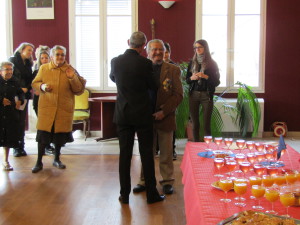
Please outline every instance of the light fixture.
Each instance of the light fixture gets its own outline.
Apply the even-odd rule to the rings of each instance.
[[[176,1],[158,1],[165,9],[170,8],[175,2]]]

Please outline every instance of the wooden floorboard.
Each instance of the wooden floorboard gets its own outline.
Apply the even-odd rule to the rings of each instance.
[[[178,160],[174,161],[175,165],[175,191],[173,195],[168,195],[166,201],[149,205],[146,202],[145,193],[130,195],[130,205],[121,205],[118,200],[119,192],[118,167],[118,155],[63,155],[62,160],[67,166],[67,170],[60,170],[52,166],[53,156],[45,156],[43,160],[44,164],[44,170],[37,174],[31,174],[31,168],[34,164],[36,159],[36,155],[30,155],[25,157],[17,158],[10,156],[10,162],[14,167],[14,171],[10,172],[0,171],[0,225],[37,225],[46,224],[53,225],[107,225],[182,225],[186,224],[184,209],[183,190],[183,186],[181,183],[182,174],[180,168],[182,156],[178,156]],[[132,187],[137,183],[141,164],[139,156],[133,156],[132,165]],[[157,164],[158,160],[156,157],[156,168],[157,180],[161,179],[160,178]],[[158,183],[158,188],[161,193],[162,189]]]

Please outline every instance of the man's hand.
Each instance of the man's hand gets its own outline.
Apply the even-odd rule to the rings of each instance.
[[[28,89],[26,88],[22,88],[23,92],[26,93],[28,92]]]
[[[7,98],[3,98],[3,104],[4,106],[11,105],[11,103]]]
[[[18,109],[19,109],[21,105],[21,101],[17,100],[19,101],[16,101],[16,105],[15,108]]]
[[[151,115],[153,115],[155,120],[162,120],[165,116],[162,110],[157,112],[153,114]]]

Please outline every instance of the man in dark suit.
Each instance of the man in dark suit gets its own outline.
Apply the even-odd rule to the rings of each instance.
[[[119,199],[121,203],[129,204],[129,196],[131,189],[131,184],[130,169],[135,133],[137,133],[139,148],[145,179],[145,183],[147,194],[147,203],[153,203],[164,200],[165,196],[159,194],[156,188],[156,182],[152,146],[153,148],[153,104],[151,100],[149,92],[156,92],[158,85],[158,81],[154,76],[152,66],[152,62],[139,54],[143,51],[146,42],[146,37],[144,33],[140,32],[134,32],[131,36],[128,42],[130,48],[125,51],[125,53],[111,60],[111,70],[110,77],[112,81],[116,83],[118,93],[115,108],[114,121],[117,125],[119,140],[120,153],[119,162],[119,174],[121,190]]]

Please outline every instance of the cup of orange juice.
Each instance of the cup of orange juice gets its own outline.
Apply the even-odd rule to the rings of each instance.
[[[285,175],[279,174],[275,175],[274,176],[275,181],[274,179],[275,185],[276,183],[279,187],[280,186],[284,184],[286,184],[286,180]]]
[[[249,183],[251,186],[256,185],[261,185],[262,183],[262,179],[260,177],[256,176],[250,176],[249,179]]]
[[[260,201],[259,199],[264,196],[265,192],[265,187],[260,185],[253,185],[251,189],[252,194],[255,198],[259,200],[257,205],[252,206],[252,208],[257,210],[261,210],[264,208],[260,205]]]
[[[274,184],[275,180],[275,178],[273,176],[269,175],[263,175],[262,178],[262,184],[266,187],[270,187]]]

